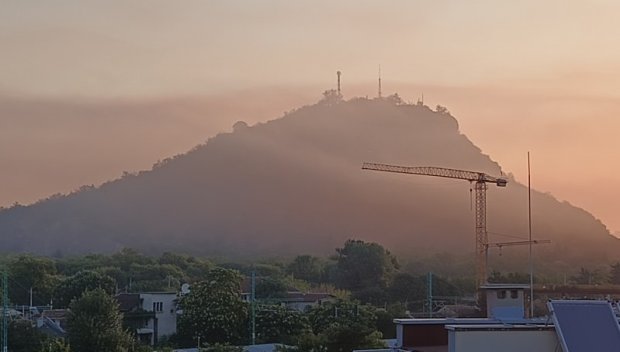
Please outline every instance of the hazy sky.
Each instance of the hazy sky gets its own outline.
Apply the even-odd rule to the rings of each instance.
[[[0,192],[0,203],[29,202],[46,195],[78,188],[80,184],[99,183],[126,170],[142,169],[159,159],[184,151],[242,118],[251,123],[280,116],[283,111],[317,99],[322,89],[332,88],[336,70],[342,70],[345,95],[374,95],[378,66],[382,67],[384,92],[398,91],[404,98],[415,101],[424,92],[426,103],[445,105],[460,120],[461,129],[485,152],[524,182],[527,150],[532,152],[534,186],[590,211],[615,231],[620,230],[619,137],[620,92],[619,3],[615,1],[336,1],[129,1],[42,1],[4,0],[0,6],[0,157],[5,191]]]

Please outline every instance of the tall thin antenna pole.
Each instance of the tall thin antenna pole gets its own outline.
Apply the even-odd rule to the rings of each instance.
[[[530,283],[530,317],[533,318],[534,316],[534,288],[533,265],[532,246],[533,242],[532,239],[532,223],[531,200],[531,182],[530,159],[530,155],[529,150],[527,154],[528,162],[528,222],[529,244],[529,249]]]
[[[252,345],[255,345],[256,332],[255,317],[256,313],[255,312],[256,303],[255,305],[255,297],[256,277],[256,273],[254,269],[251,274],[251,341]]]
[[[341,96],[341,71],[337,71],[337,90],[338,96]]]
[[[381,77],[381,67],[379,64],[379,69],[378,86],[378,97],[381,98],[382,98],[382,94]]]
[[[6,269],[3,273],[3,278],[2,282],[3,290],[3,294],[2,298],[3,302],[3,307],[2,328],[2,352],[8,352],[8,313],[9,315],[8,308],[8,281]]]
[[[428,295],[427,300],[428,298],[429,314],[429,318],[433,318],[433,306],[432,308],[433,300],[433,293],[432,289],[433,283],[433,276],[432,272],[428,272],[428,288],[427,293]]]

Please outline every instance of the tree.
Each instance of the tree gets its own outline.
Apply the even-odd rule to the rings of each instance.
[[[122,327],[122,316],[119,312],[117,302],[107,293],[101,287],[94,290],[84,292],[81,297],[73,301],[70,305],[67,323],[68,325],[68,337],[72,350],[76,352],[127,352],[131,344],[131,337]]]
[[[110,258],[115,265],[120,267],[124,271],[129,271],[132,264],[140,264],[144,265],[149,264],[154,264],[153,258],[148,257],[141,254],[137,251],[133,249],[129,248],[123,248],[120,252],[113,254]]]
[[[41,351],[42,352],[70,352],[70,348],[68,344],[67,344],[61,339],[54,339],[49,341],[48,341]]]
[[[319,102],[319,104],[329,105],[333,105],[342,102],[342,95],[332,88],[331,90],[327,90],[323,92],[323,97]]]
[[[293,276],[295,279],[299,279],[314,283],[319,283],[323,279],[324,273],[325,268],[320,258],[308,255],[300,255],[295,258],[287,267],[287,273]]]
[[[387,101],[390,102],[395,105],[400,105],[404,104],[404,102],[400,96],[399,97],[398,93],[394,93],[386,98]]]
[[[204,280],[206,277],[205,275],[215,266],[210,261],[202,259],[198,259],[192,256],[183,255],[169,252],[164,252],[158,261],[161,265],[168,264],[176,267],[183,271],[184,277],[177,279],[187,282],[192,282]]]
[[[261,305],[257,307],[256,322],[256,327],[257,339],[262,343],[271,343],[275,342],[286,343],[293,341],[295,337],[299,336],[310,327],[306,317],[300,312],[277,305]]]
[[[581,267],[579,273],[570,279],[575,283],[581,285],[596,285],[605,283],[605,278],[600,271],[595,269],[593,270]]]
[[[395,275],[388,289],[388,296],[391,302],[400,302],[406,304],[411,301],[421,300],[425,298],[424,281],[418,277],[405,273],[400,273]]]
[[[241,276],[237,271],[220,268],[215,268],[209,272],[207,280],[192,285],[190,293],[183,297],[180,301],[180,306],[183,311],[179,321],[179,334],[183,335],[186,339],[199,338],[206,343],[230,343],[235,344],[241,341],[243,336],[247,335],[246,323],[248,314],[247,305],[241,300],[240,289]]]
[[[610,268],[610,276],[609,280],[611,284],[613,284],[620,285],[620,262],[616,262],[616,263],[611,265]]]
[[[313,308],[308,314],[313,333],[319,336],[324,341],[324,345],[328,352],[341,352],[362,349],[378,348],[384,346],[381,340],[382,335],[376,328],[377,317],[375,308],[369,305],[363,305],[355,301],[339,301],[335,303],[326,303],[320,306]]]
[[[441,114],[449,114],[449,112],[447,108],[443,106],[439,105],[437,105],[436,108],[436,112],[437,112]]]
[[[394,319],[401,318],[408,318],[407,312],[407,308],[405,304],[399,303],[387,305],[385,309],[381,308],[376,310],[377,320],[377,330],[381,332],[384,339],[391,339],[396,338],[396,327],[394,323]]]
[[[56,269],[54,261],[47,258],[36,257],[31,255],[21,255],[11,261],[8,266],[11,283],[11,288],[9,291],[9,298],[13,304],[25,305],[29,304],[30,290],[32,288],[33,304],[38,305],[48,304],[50,300],[56,281]]]
[[[54,291],[54,305],[60,308],[65,308],[70,304],[72,300],[81,296],[84,291],[100,288],[110,295],[115,293],[116,287],[116,283],[114,279],[109,276],[92,271],[80,271],[74,275],[63,280],[59,283]]]
[[[494,283],[529,283],[529,274],[516,272],[511,272],[507,274],[503,274],[498,271],[493,271],[489,277],[487,282]]]
[[[17,320],[11,321],[8,325],[8,347],[9,351],[21,352],[40,351],[44,345],[44,341],[46,340],[46,336],[38,330],[36,328],[30,320],[24,320]]]
[[[236,346],[224,344],[217,343],[215,344],[207,345],[206,347],[200,348],[199,352],[243,352],[244,348],[240,346]]]
[[[327,345],[326,337],[322,334],[315,334],[309,331],[297,337],[290,347],[283,345],[276,346],[275,352],[327,352],[326,343]]]
[[[385,348],[385,344],[381,341],[382,336],[380,332],[363,324],[358,323],[354,323],[350,325],[335,325],[325,333],[326,337],[326,348],[328,352],[349,352],[358,349],[374,349]]]
[[[354,291],[376,287],[385,288],[396,270],[399,267],[395,257],[380,245],[376,243],[369,243],[359,240],[347,240],[342,248],[336,248],[338,255],[336,269],[336,281],[335,283],[337,287]]]
[[[157,291],[167,291],[176,290],[180,287],[180,283],[183,279],[184,275],[181,269],[174,265],[168,264],[158,264],[154,263],[144,264],[134,263],[130,265],[129,273],[132,283],[131,288],[131,292]]]
[[[287,283],[283,280],[277,278],[269,277],[260,278],[256,284],[256,298],[262,299],[266,299],[281,298],[285,296],[288,288]]]

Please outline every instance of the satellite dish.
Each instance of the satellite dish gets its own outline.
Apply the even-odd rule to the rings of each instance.
[[[181,293],[184,295],[189,293],[190,291],[190,285],[187,283],[185,283],[181,285]]]

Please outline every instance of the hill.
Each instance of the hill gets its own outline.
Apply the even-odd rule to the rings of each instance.
[[[361,164],[366,161],[406,165],[427,165],[480,171],[495,175],[502,174],[501,167],[460,132],[457,120],[446,111],[433,111],[428,106],[404,104],[396,97],[381,99],[355,98],[345,102],[329,97],[316,104],[300,108],[272,121],[249,126],[243,122],[236,123],[232,133],[222,133],[184,154],[159,162],[150,170],[127,175],[97,187],[87,186],[72,194],[55,196],[28,206],[17,206],[0,211],[1,252],[65,253],[106,252],[130,246],[150,253],[168,250],[234,257],[329,253],[349,237],[378,242],[400,255],[440,252],[468,253],[474,250],[473,221],[469,184],[462,181],[362,171]],[[551,195],[535,192],[533,196],[535,237],[552,239],[554,243],[544,249],[546,257],[568,262],[576,258],[596,258],[603,261],[618,250],[618,240],[611,236],[603,224],[586,211],[556,200]],[[491,234],[521,235],[527,233],[527,190],[508,175],[509,185],[505,189],[491,186],[488,192],[488,227]]]

